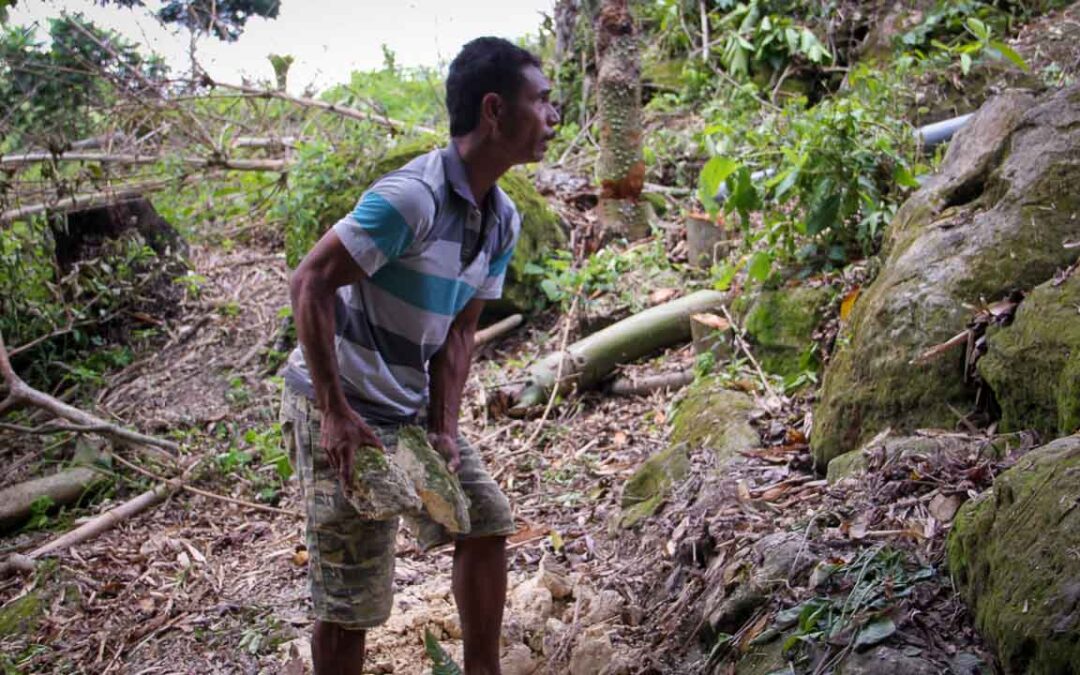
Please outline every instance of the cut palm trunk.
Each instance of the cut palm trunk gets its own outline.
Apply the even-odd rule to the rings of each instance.
[[[597,84],[600,126],[600,153],[597,167],[602,189],[600,204],[601,223],[606,232],[627,237],[633,241],[649,235],[649,203],[641,197],[645,174],[642,145],[642,125],[639,41],[627,0],[605,0],[595,23],[598,59],[598,75]]]
[[[108,479],[106,475],[96,469],[86,466],[77,466],[41,478],[25,481],[0,490],[0,532],[19,526],[33,514],[36,505],[45,502],[49,507],[67,505],[73,503]]]
[[[546,401],[559,379],[560,389],[565,391],[572,387],[588,388],[596,385],[614,370],[616,366],[636,360],[658,349],[690,339],[690,315],[717,309],[722,305],[725,295],[717,291],[702,290],[671,302],[656,306],[616,323],[567,347],[565,351],[550,354],[530,369],[527,383],[521,391],[512,413],[519,414]]]

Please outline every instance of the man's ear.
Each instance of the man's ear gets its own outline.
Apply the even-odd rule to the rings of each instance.
[[[504,111],[505,103],[500,95],[493,92],[489,92],[482,97],[481,104],[481,119],[485,121],[491,129],[498,129],[500,119]]]

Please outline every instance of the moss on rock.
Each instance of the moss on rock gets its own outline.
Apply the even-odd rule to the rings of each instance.
[[[555,251],[567,247],[567,239],[558,216],[539,192],[527,174],[520,170],[512,170],[500,179],[499,186],[515,204],[521,216],[521,234],[507,272],[503,298],[492,304],[496,310],[506,312],[525,312],[534,309],[541,297],[538,278],[525,274],[526,266],[541,260]]]
[[[978,631],[994,646],[1006,673],[1080,673],[1080,556],[1076,556],[1080,541],[1080,436],[1072,436],[1052,442],[1025,455],[1014,467],[996,478],[993,488],[960,509],[947,543],[948,566],[966,601],[973,607]]]
[[[1020,306],[1011,326],[990,331],[987,352],[978,364],[980,374],[993,390],[1002,412],[1001,427],[1005,430],[1033,429],[1047,437],[1053,438],[1080,430],[1080,297],[1080,276],[1075,275],[1056,287],[1051,281],[1036,288]]]
[[[796,375],[806,370],[816,370],[821,363],[813,350],[813,333],[822,321],[833,294],[831,286],[798,286],[790,288],[763,291],[750,303],[743,323],[745,330],[763,369],[771,373],[786,377]]]
[[[621,504],[624,512],[619,524],[623,527],[632,527],[642,520],[654,514],[667,495],[674,484],[687,476],[690,466],[686,445],[677,444],[648,458],[627,482],[624,488]]]
[[[1060,245],[1080,235],[1080,221],[1073,216],[1080,207],[1080,165],[1074,160],[1080,149],[1080,105],[1070,99],[1070,89],[1037,101],[1023,92],[1009,92],[989,101],[952,142],[940,171],[902,206],[887,232],[882,271],[857,302],[824,377],[821,400],[814,411],[813,454],[818,468],[824,468],[830,459],[852,449],[888,426],[902,434],[923,427],[951,426],[956,422],[949,405],[963,410],[974,402],[975,390],[964,383],[964,356],[960,349],[925,364],[912,365],[913,358],[965,329],[975,305],[1004,297],[1017,288],[1034,288],[1077,259],[1080,251]]]
[[[725,388],[716,377],[702,379],[689,386],[685,396],[678,405],[672,424],[671,443],[684,443],[691,448],[706,447],[712,450],[720,462],[735,457],[740,451],[755,448],[760,444],[759,436],[749,422],[750,413],[756,408],[753,399],[747,394]]]

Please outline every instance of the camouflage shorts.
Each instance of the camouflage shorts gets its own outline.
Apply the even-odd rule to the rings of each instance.
[[[285,387],[281,410],[282,434],[300,480],[307,516],[306,538],[309,557],[309,579],[316,618],[352,629],[370,628],[383,624],[391,612],[396,540],[399,518],[377,521],[362,519],[344,497],[339,482],[319,445],[321,415],[309,399]],[[487,471],[475,449],[459,434],[458,441],[461,458],[458,476],[470,502],[471,532],[458,538],[506,536],[515,531],[509,502]],[[440,525],[425,517],[409,518],[421,549],[426,550],[454,541],[454,537]],[[371,425],[386,447],[396,446],[396,428]]]

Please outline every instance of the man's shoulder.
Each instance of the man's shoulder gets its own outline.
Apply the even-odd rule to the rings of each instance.
[[[438,149],[415,157],[404,165],[379,177],[365,192],[374,194],[393,205],[397,211],[411,220],[425,217],[430,220],[437,208],[441,193],[442,168],[438,158]]]
[[[430,151],[417,156],[410,160],[400,167],[385,174],[376,181],[373,187],[377,187],[385,183],[394,183],[406,186],[410,184],[414,188],[418,184],[423,185],[430,196],[436,199],[443,193],[446,180],[441,151],[438,147]]]

